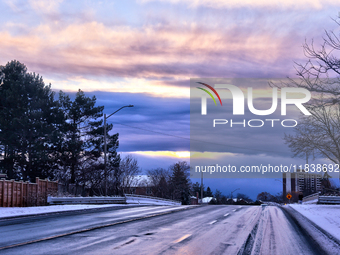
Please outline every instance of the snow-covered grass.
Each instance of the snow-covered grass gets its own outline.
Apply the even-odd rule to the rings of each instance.
[[[103,205],[54,205],[48,206],[26,207],[0,207],[0,218],[12,217],[29,215],[42,214],[56,212],[72,211],[77,210],[91,209],[109,207],[126,206],[128,205],[120,204],[116,204],[114,205],[110,204],[107,204]]]
[[[339,240],[340,240],[340,205],[326,205],[304,204],[300,205],[298,204],[291,205],[291,207],[297,211],[323,229]]]

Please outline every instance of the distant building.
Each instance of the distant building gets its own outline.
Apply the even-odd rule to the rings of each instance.
[[[147,175],[137,175],[133,176],[127,176],[124,180],[122,184],[123,189],[125,194],[145,195],[149,196],[153,196],[153,186],[150,177]]]
[[[242,198],[239,198],[237,201],[238,204],[245,205],[249,204],[250,203]]]
[[[190,196],[190,205],[198,205],[199,200],[197,196],[196,197],[194,196]]]
[[[226,197],[225,200],[225,202],[223,203],[228,204],[234,204],[238,202],[239,200],[236,198],[232,198]]]
[[[285,198],[288,193],[299,193],[304,195],[304,196],[319,192],[321,189],[322,173],[315,173],[305,172],[305,171],[301,169],[297,169],[297,172],[293,173],[283,173],[283,195]]]
[[[212,199],[213,200],[215,198],[212,197],[204,197],[201,201],[201,203],[206,204],[210,203]]]

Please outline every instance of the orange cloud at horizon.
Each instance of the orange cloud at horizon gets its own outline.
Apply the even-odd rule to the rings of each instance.
[[[185,158],[189,159],[190,157],[190,151],[137,151],[133,152],[128,152],[132,154],[137,154],[145,156],[154,157],[168,157],[181,158]]]

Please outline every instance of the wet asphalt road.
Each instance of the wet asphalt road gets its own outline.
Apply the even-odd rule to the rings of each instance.
[[[97,212],[63,214],[34,217],[28,217],[14,220],[0,221],[0,254],[318,254],[299,229],[284,214],[279,207],[271,207],[222,205],[220,206],[152,206],[111,209]]]

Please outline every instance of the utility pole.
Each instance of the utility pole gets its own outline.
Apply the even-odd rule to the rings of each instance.
[[[203,173],[201,170],[201,203],[203,203]]]
[[[107,196],[107,142],[106,125],[107,119],[117,112],[126,107],[135,107],[132,105],[127,105],[122,107],[108,116],[107,117],[105,113],[104,116],[104,182],[105,196]]]
[[[236,189],[235,190],[231,192],[231,196],[232,202],[233,204],[233,193],[241,188],[238,188]]]

